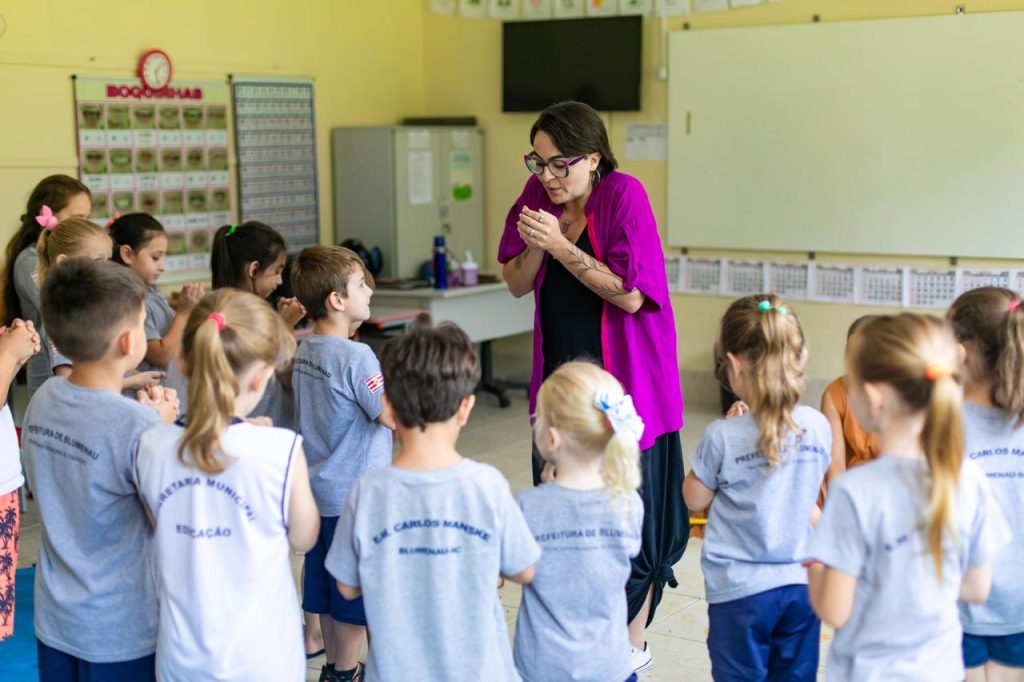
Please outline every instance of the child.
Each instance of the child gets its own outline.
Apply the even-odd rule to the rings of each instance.
[[[691,459],[691,470],[684,481],[683,494],[690,510],[710,509],[701,561],[706,585],[709,619],[708,643],[714,680],[814,680],[817,673],[820,625],[808,600],[806,573],[800,563],[806,556],[819,489],[830,458],[831,436],[827,420],[816,410],[798,404],[804,384],[803,371],[806,360],[804,337],[797,315],[772,294],[763,294],[735,300],[722,318],[717,350],[723,361],[728,384],[744,405],[729,418],[711,423]]]
[[[305,680],[305,667],[297,597],[290,568],[289,547],[306,552],[315,542],[319,523],[299,436],[289,430],[255,425],[242,421],[256,404],[275,368],[288,362],[296,346],[291,334],[271,306],[253,295],[225,288],[202,299],[192,312],[184,332],[183,345],[189,376],[188,417],[148,432],[141,438],[136,466],[141,496],[155,523],[160,605],[156,666],[161,681],[232,680]]]
[[[368,473],[356,483],[347,501],[325,564],[345,597],[353,600],[363,593],[371,636],[366,671],[367,682],[382,680],[487,680],[491,682],[518,680],[508,642],[506,624],[495,586],[499,573],[520,584],[530,583],[540,551],[501,474],[493,467],[461,458],[454,445],[473,408],[480,369],[472,342],[461,329],[447,323],[437,328],[416,328],[388,342],[382,351],[383,378],[387,389],[382,409],[395,423],[401,449],[392,465]]]
[[[41,280],[37,274],[37,260],[36,245],[44,224],[56,224],[71,217],[88,219],[92,209],[91,194],[89,188],[76,179],[66,175],[58,174],[46,177],[38,183],[29,196],[25,212],[20,219],[20,227],[7,244],[3,280],[3,324],[9,326],[18,318],[33,322],[37,331],[42,325],[39,300],[39,284]]]
[[[846,355],[850,404],[862,426],[878,434],[882,456],[843,475],[834,482],[808,554],[809,589],[816,613],[836,629],[827,664],[828,680],[964,680],[958,601],[983,603],[989,593],[992,558],[1010,536],[983,474],[972,462],[962,462],[961,392],[955,375],[960,353],[948,326],[935,317],[905,314],[881,317],[865,325],[851,338]]]
[[[636,489],[641,485],[638,446],[644,425],[618,381],[598,366],[583,362],[564,363],[538,389],[535,441],[546,462],[554,464],[556,479],[517,494],[516,499],[543,553],[533,581],[524,588],[515,635],[514,663],[524,680],[636,680],[629,653],[626,601],[622,590],[631,573],[631,559],[640,552],[643,506]],[[581,530],[567,536],[566,529]]]
[[[165,259],[168,243],[164,228],[155,218],[145,213],[132,213],[119,217],[111,224],[110,235],[114,243],[113,260],[129,267],[140,276],[148,287],[146,303],[146,324],[147,352],[144,362],[139,366],[140,371],[166,371],[172,359],[177,356],[185,324],[192,309],[204,293],[203,285],[196,283],[184,284],[179,297],[177,311],[172,309],[166,298],[156,285],[165,268]]]
[[[1024,449],[1024,313],[1020,296],[1008,289],[985,287],[966,292],[956,300],[948,314],[957,340],[966,351],[963,413],[966,459],[974,463],[985,473],[999,507],[1009,522],[1016,539],[993,560],[991,594],[985,604],[961,604],[960,611],[963,630],[963,651],[968,681],[1024,679],[1024,587],[1018,575],[1024,559],[1021,529],[1024,525],[1024,497],[1020,487],[1024,472],[1021,460]]]
[[[36,249],[38,256],[37,274],[42,282],[49,269],[69,258],[85,258],[96,261],[104,261],[110,258],[112,241],[105,231],[90,221],[78,218],[72,218],[57,224],[51,223],[41,231]],[[48,336],[44,327],[40,331],[44,352],[30,359],[28,370],[28,388],[30,398],[42,383],[52,376],[67,376],[71,370],[71,361]],[[132,396],[137,390],[156,385],[165,375],[161,372],[137,372],[133,371],[124,378],[124,390]]]
[[[839,377],[828,386],[821,399],[821,411],[829,421],[832,433],[832,461],[825,481],[826,485],[846,470],[877,458],[878,452],[877,438],[872,434],[865,431],[857,421],[848,404],[848,393],[845,383],[846,377]],[[848,330],[848,340],[859,327],[878,316],[866,315],[855,320]]]
[[[20,503],[18,490],[24,482],[19,455],[19,446],[11,410],[8,400],[8,390],[18,371],[31,355],[40,351],[40,340],[32,322],[15,319],[10,327],[0,327],[0,402],[3,406],[0,410],[0,595],[5,595],[0,601],[0,642],[13,636],[15,607],[14,598],[14,581],[18,555]]]
[[[35,585],[35,626],[41,682],[87,679],[153,680],[157,617],[156,594],[149,565],[149,535],[145,514],[133,482],[131,456],[143,431],[176,415],[177,400],[157,386],[141,393],[138,403],[120,395],[123,373],[139,364],[145,352],[144,315],[145,286],[137,276],[121,266],[78,258],[57,265],[45,278],[41,292],[43,322],[50,336],[74,362],[68,378],[55,378],[42,385],[29,403],[23,421],[23,450],[28,478],[38,500],[42,532],[39,563]]]
[[[366,472],[385,466],[391,461],[392,441],[390,429],[382,422],[381,394],[383,389],[380,364],[369,346],[349,339],[369,316],[372,291],[366,283],[363,264],[353,251],[334,245],[305,248],[293,262],[292,286],[301,304],[309,311],[314,321],[313,333],[305,337],[296,356],[292,379],[299,430],[305,441],[313,490],[321,518],[320,540],[306,556],[303,593],[303,611],[319,614],[326,650],[325,679],[348,680],[357,675],[358,658],[365,632],[366,618],[361,600],[344,600],[324,568],[324,560],[334,534],[336,523],[352,487]]]

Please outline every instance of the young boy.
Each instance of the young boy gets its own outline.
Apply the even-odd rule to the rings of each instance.
[[[71,258],[49,271],[41,290],[43,323],[51,339],[65,351],[73,363],[70,375],[46,380],[30,401],[23,420],[23,451],[28,479],[38,499],[42,531],[39,566],[35,582],[35,621],[41,682],[87,679],[154,680],[157,604],[151,570],[148,522],[132,478],[132,454],[142,432],[161,421],[170,422],[177,412],[177,399],[158,387],[139,393],[138,403],[121,395],[123,374],[136,367],[145,354],[144,307],[146,287],[136,274],[113,263]]]
[[[392,432],[382,420],[381,396],[384,385],[378,360],[369,346],[349,339],[370,314],[369,303],[372,295],[362,262],[353,251],[332,245],[305,248],[293,262],[291,279],[294,292],[314,321],[313,333],[304,339],[295,358],[292,381],[298,430],[303,435],[313,491],[321,517],[320,535],[316,545],[306,556],[303,584],[303,611],[319,614],[326,651],[326,664],[321,672],[320,682],[360,680],[358,658],[365,635],[366,619],[361,599],[345,600],[324,567],[324,561],[333,538],[338,517],[353,485],[367,472],[385,466],[391,461]]]
[[[411,671],[421,680],[487,680],[491,682],[519,681],[512,659],[504,616],[494,584],[500,574],[521,585],[531,581],[541,552],[502,475],[493,467],[462,458],[454,445],[473,408],[480,369],[472,343],[460,328],[448,323],[437,328],[417,328],[387,343],[381,354],[385,385],[384,412],[394,420],[401,449],[393,465],[369,473],[357,483],[346,503],[326,564],[347,599],[364,594],[371,637],[366,673],[368,681],[408,679]]]

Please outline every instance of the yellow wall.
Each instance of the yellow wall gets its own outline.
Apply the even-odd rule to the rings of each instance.
[[[486,182],[487,248],[493,259],[506,212],[527,177],[520,158],[529,148],[528,132],[535,115],[501,113],[501,24],[497,21],[484,21],[427,14],[425,18],[425,100],[428,114],[471,114],[477,116],[486,132]],[[667,222],[666,163],[623,161],[624,126],[632,122],[667,122],[667,83],[653,77],[658,66],[666,64],[666,44],[668,31],[680,30],[685,21],[694,29],[809,22],[815,14],[828,21],[931,15],[952,13],[956,4],[963,4],[968,12],[1024,10],[1024,0],[946,2],[937,0],[788,0],[753,7],[664,19],[652,18],[645,22],[641,112],[605,114],[613,149],[617,151],[622,169],[641,178],[647,189],[664,235]],[[863,307],[798,302],[794,307],[801,316],[811,347],[810,379],[824,380],[842,372],[842,353],[847,325],[860,315],[878,311]],[[709,372],[717,321],[730,299],[676,294],[673,298],[678,330],[680,368],[685,371]],[[857,257],[817,254],[824,261],[904,264],[943,268],[949,263],[941,259]],[[807,258],[804,253],[778,253],[776,258],[798,261]],[[999,263],[965,259],[959,264],[995,266]],[[766,253],[732,252],[732,256],[767,257]],[[692,255],[708,255],[713,252],[695,251]],[[1024,268],[1022,262],[1005,264]]]
[[[0,141],[0,239],[6,244],[34,184],[47,174],[61,172],[77,176],[72,74],[132,77],[140,53],[155,46],[168,51],[174,63],[176,79],[225,79],[229,73],[314,76],[320,183],[322,234],[329,239],[333,234],[329,128],[340,125],[389,124],[423,111],[423,51],[425,2],[418,0],[389,0],[385,2],[353,2],[349,0],[305,0],[301,2],[251,2],[237,0],[104,0],[100,2],[41,1],[0,3],[0,11],[6,27],[0,37]]]

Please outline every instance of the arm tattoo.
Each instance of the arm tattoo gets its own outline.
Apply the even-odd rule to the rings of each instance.
[[[515,257],[514,264],[515,269],[517,270],[521,269],[524,260],[526,256],[530,251],[530,247],[528,245],[525,250]]]
[[[574,244],[570,244],[568,251],[570,259],[567,263],[569,268],[581,283],[596,294],[606,299],[628,295],[630,292],[625,291],[620,278],[615,275],[602,263],[592,256],[585,253]],[[606,284],[600,284],[589,282],[584,278],[588,272],[594,272],[612,281]]]

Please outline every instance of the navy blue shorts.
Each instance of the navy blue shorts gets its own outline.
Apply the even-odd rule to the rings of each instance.
[[[316,544],[306,555],[304,572],[302,609],[309,613],[330,615],[333,620],[348,624],[366,626],[366,619],[362,597],[352,600],[345,599],[338,591],[335,578],[328,572],[324,564],[330,546],[335,534],[335,530],[339,517],[321,517],[321,526]]]
[[[92,663],[50,647],[37,640],[37,647],[40,682],[155,682],[155,654],[134,660],[106,663]]]
[[[1024,633],[1020,633],[1002,636],[986,636],[963,633],[963,654],[965,667],[970,668],[982,666],[990,660],[1002,666],[1024,668]]]
[[[806,585],[789,585],[728,602],[708,605],[709,626],[708,644],[712,667],[712,677],[717,682],[748,682],[752,680],[774,680],[790,682],[815,682],[819,663],[820,621],[812,611]]]

